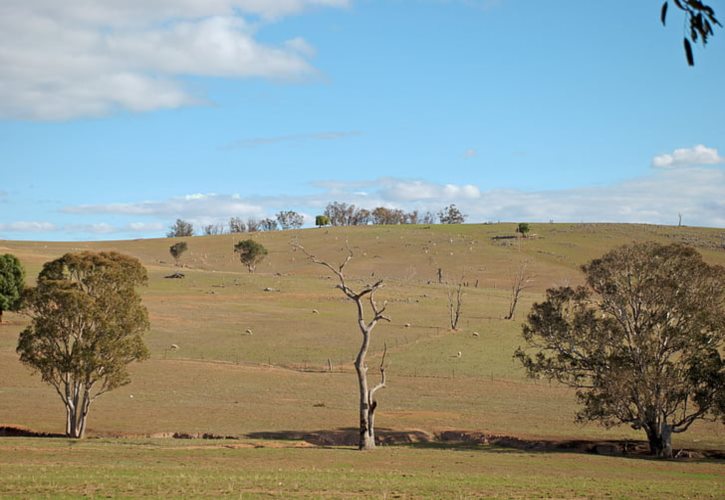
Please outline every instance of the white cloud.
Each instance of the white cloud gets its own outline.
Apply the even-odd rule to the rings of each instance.
[[[23,233],[28,232],[42,232],[55,231],[58,227],[50,222],[28,221],[16,221],[18,222],[4,223],[0,223],[0,231],[15,232],[19,232]]]
[[[221,149],[248,148],[264,145],[275,144],[289,142],[320,141],[328,141],[342,139],[361,135],[363,132],[352,130],[354,131],[337,131],[319,132],[266,137],[260,137],[245,139],[241,139],[230,143],[221,147]]]
[[[120,233],[128,234],[149,233],[158,233],[166,229],[166,226],[160,223],[135,222],[119,225],[113,225],[105,222],[84,224],[62,224],[60,225],[49,222],[29,221],[19,221],[8,223],[0,223],[0,231],[11,233],[49,233],[101,235],[119,234]]]
[[[2,233],[53,233],[65,238],[84,239],[83,235],[111,235],[125,237],[162,236],[177,217],[192,222],[198,231],[206,224],[226,224],[231,216],[261,218],[274,216],[278,211],[291,209],[303,214],[308,225],[313,223],[315,214],[321,214],[328,202],[339,201],[370,209],[380,206],[434,213],[453,202],[469,217],[469,222],[504,221],[555,222],[620,222],[676,225],[678,212],[683,215],[683,222],[688,225],[725,227],[725,168],[692,167],[685,169],[657,170],[651,175],[606,186],[529,192],[514,189],[485,191],[474,185],[441,184],[418,180],[387,178],[370,180],[317,182],[318,193],[290,197],[286,195],[245,197],[238,194],[193,193],[165,200],[76,206],[63,209],[64,214],[72,216],[72,223],[54,222],[12,222],[0,223]],[[88,225],[82,222],[83,218],[93,219]],[[105,216],[115,223],[104,221]]]
[[[226,195],[197,193],[173,198],[163,201],[147,201],[132,203],[116,203],[97,205],[82,205],[63,208],[63,212],[73,214],[146,216],[171,219],[178,218],[188,219],[193,222],[206,223],[219,219],[225,219],[231,216],[248,217],[259,217],[264,215],[264,210],[261,206],[243,201],[238,195]]]
[[[710,148],[701,144],[690,148],[682,148],[676,149],[670,154],[664,154],[656,156],[652,159],[652,166],[658,168],[672,168],[684,166],[705,165],[713,165],[725,162],[725,158],[721,157],[716,148]]]
[[[125,228],[127,231],[136,232],[157,232],[165,229],[167,227],[160,223],[133,222],[128,224]]]
[[[376,181],[379,185],[378,191],[380,195],[385,201],[393,203],[400,202],[418,202],[436,200],[443,202],[452,202],[463,199],[470,200],[479,198],[481,195],[479,188],[473,185],[438,184],[417,180],[404,180],[387,178]]]
[[[139,111],[185,106],[203,102],[203,98],[191,93],[177,78],[188,75],[213,77],[295,79],[314,74],[307,58],[314,56],[314,49],[302,38],[296,37],[278,46],[272,46],[258,42],[255,37],[260,23],[252,24],[243,16],[256,15],[268,21],[312,7],[345,7],[349,0],[105,0],[68,0],[64,2],[53,0],[3,0],[0,4],[0,117],[47,120],[56,120],[107,114],[118,108]]]
[[[485,192],[477,204],[460,203],[461,208],[474,219],[483,221],[514,220],[546,221],[552,219],[558,222],[613,222],[677,224],[677,213],[682,213],[685,224],[715,227],[725,227],[725,203],[722,199],[722,194],[725,190],[725,172],[721,169],[691,168],[692,169],[667,171],[650,176],[601,187],[590,187],[551,191],[525,192],[514,190]]]
[[[547,221],[552,219],[558,222],[618,222],[668,224],[677,224],[677,213],[682,213],[685,224],[725,228],[725,203],[721,194],[725,191],[725,170],[715,168],[689,168],[659,171],[652,175],[605,186],[529,192],[514,189],[484,191],[474,185],[455,185],[386,178],[366,182],[356,181],[348,183],[331,181],[315,184],[324,191],[306,199],[295,198],[294,203],[322,208],[329,201],[341,201],[368,208],[379,206],[436,212],[449,203],[455,203],[465,213],[469,214],[469,222],[504,221]],[[285,202],[285,198],[274,199],[275,207]],[[363,187],[366,196],[359,195]],[[262,206],[271,206],[261,200]]]

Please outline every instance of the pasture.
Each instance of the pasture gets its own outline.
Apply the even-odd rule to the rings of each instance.
[[[0,438],[0,495],[265,495],[290,496],[469,497],[473,496],[636,497],[669,496],[718,497],[725,488],[723,460],[698,459],[667,461],[502,446],[481,441],[441,441],[445,433],[512,437],[527,442],[642,440],[645,434],[621,426],[611,429],[573,423],[577,406],[572,390],[543,381],[529,380],[512,358],[528,308],[551,286],[582,283],[579,266],[618,245],[634,241],[684,242],[695,246],[709,263],[725,264],[725,232],[714,229],[615,224],[533,224],[531,239],[493,238],[514,235],[514,223],[482,225],[378,226],[330,228],[186,238],[189,248],[177,269],[167,249],[176,239],[82,243],[0,242],[0,253],[13,253],[22,260],[31,283],[44,262],[74,250],[115,250],[138,257],[149,271],[149,286],[141,291],[152,325],[146,340],[152,354],[148,361],[132,366],[132,384],[102,396],[91,408],[87,441],[73,442],[58,438]],[[376,298],[387,301],[391,323],[381,323],[373,334],[370,375],[373,380],[385,344],[388,386],[378,394],[377,427],[391,443],[371,453],[354,452],[346,440],[357,424],[357,391],[352,362],[359,343],[353,304],[342,295],[328,271],[291,248],[293,240],[330,263],[343,261],[348,244],[356,255],[345,269],[352,285],[382,278],[386,283]],[[63,432],[64,409],[56,394],[16,360],[17,335],[29,321],[20,314],[6,313],[0,329],[0,426],[22,427],[45,433]],[[701,422],[674,438],[674,449],[725,451],[725,430],[720,423]],[[232,252],[234,242],[250,236],[270,249],[267,257],[251,275]],[[502,319],[507,312],[512,274],[524,261],[533,279],[511,321]],[[457,282],[465,282],[459,330],[450,330],[447,292]],[[172,434],[230,436],[227,440],[171,440]],[[185,273],[185,279],[165,279],[176,270]]]

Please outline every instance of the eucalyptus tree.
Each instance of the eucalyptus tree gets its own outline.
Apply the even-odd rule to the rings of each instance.
[[[548,289],[545,302],[535,304],[522,331],[528,349],[519,348],[515,354],[531,376],[543,376],[575,388],[582,408],[578,415],[580,421],[597,421],[606,426],[626,424],[646,432],[651,454],[666,457],[672,456],[671,434],[684,432],[697,420],[710,417],[725,419],[725,365],[722,355],[725,350],[725,268],[705,263],[697,250],[678,244],[639,243],[618,248],[584,266],[586,285],[575,289],[564,287]]]
[[[30,326],[20,333],[17,350],[21,362],[33,369],[44,381],[53,387],[65,405],[66,413],[66,436],[73,438],[84,438],[90,406],[102,394],[130,383],[128,364],[148,358],[149,354],[142,337],[149,327],[148,314],[135,288],[148,282],[146,270],[137,259],[114,252],[83,252],[68,254],[45,264],[38,277],[37,286],[28,290],[26,300],[27,310],[32,319]]]
[[[25,270],[17,257],[11,254],[0,255],[0,324],[2,321],[3,311],[15,311],[20,308],[22,295],[24,287]]]

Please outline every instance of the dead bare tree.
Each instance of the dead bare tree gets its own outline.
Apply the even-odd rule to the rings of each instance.
[[[462,288],[463,286],[463,277],[456,287],[448,289],[448,301],[450,321],[451,330],[456,331],[460,319],[462,302],[463,292]]]
[[[310,253],[301,245],[295,242],[292,247],[300,250],[313,262],[329,269],[339,280],[338,288],[356,305],[358,326],[362,335],[362,342],[354,363],[358,379],[359,393],[359,412],[360,422],[358,446],[360,450],[371,450],[375,448],[374,420],[377,402],[374,398],[375,393],[386,385],[386,377],[384,363],[387,350],[387,346],[385,346],[380,366],[381,382],[370,389],[367,377],[368,366],[365,360],[369,349],[371,333],[380,320],[391,321],[384,314],[386,307],[386,302],[380,308],[374,298],[376,291],[383,286],[383,279],[371,285],[366,285],[358,291],[353,290],[347,283],[344,273],[344,268],[353,257],[353,251],[348,247],[348,254],[346,258],[340,265],[336,267]],[[372,319],[366,320],[365,316],[365,304],[367,300],[372,311]]]
[[[518,302],[523,291],[524,290],[530,287],[534,279],[533,275],[529,273],[528,268],[529,261],[523,260],[513,274],[511,284],[511,292],[509,306],[509,311],[505,318],[507,320],[513,319]]]

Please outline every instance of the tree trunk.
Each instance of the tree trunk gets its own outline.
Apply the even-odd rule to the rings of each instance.
[[[359,415],[360,419],[359,436],[359,442],[358,446],[360,450],[371,450],[375,448],[374,422],[372,417],[374,410],[374,405],[371,407],[369,400],[370,393],[367,380],[367,368],[365,365],[365,361],[367,350],[369,343],[369,337],[364,335],[363,343],[356,359],[355,366],[358,378],[359,392]]]
[[[661,431],[656,425],[647,430],[648,441],[650,450],[650,454],[662,458],[672,458],[673,454],[671,439],[671,426],[663,423]]]
[[[2,322],[3,311],[0,307],[0,325]]]
[[[74,413],[72,407],[66,402],[66,431],[65,433],[67,437],[73,437],[72,433],[73,431],[73,427],[72,423],[74,420]]]
[[[83,395],[79,395],[66,404],[66,436],[70,438],[81,439],[85,436],[87,418],[91,400],[87,390]]]

